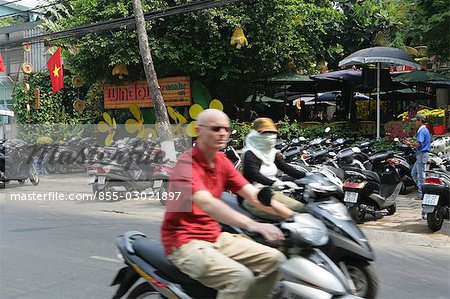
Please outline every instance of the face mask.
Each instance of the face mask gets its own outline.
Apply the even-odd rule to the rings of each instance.
[[[264,142],[269,146],[267,147],[273,148],[275,147],[277,136],[277,134],[273,133],[264,133],[262,135]]]

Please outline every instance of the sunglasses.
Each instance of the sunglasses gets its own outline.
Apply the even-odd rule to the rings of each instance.
[[[227,132],[229,133],[231,129],[230,127],[218,126],[214,126],[198,125],[202,127],[206,127],[215,132],[220,132],[222,128],[223,129]]]

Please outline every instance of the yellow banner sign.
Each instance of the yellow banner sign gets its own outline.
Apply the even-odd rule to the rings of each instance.
[[[104,85],[104,108],[127,108],[133,104],[139,107],[153,107],[148,86],[147,81],[139,81],[137,82],[132,82],[116,85]],[[178,77],[163,78],[158,80],[161,90],[165,105],[168,106],[191,106],[191,95],[190,78],[186,76],[180,76]]]

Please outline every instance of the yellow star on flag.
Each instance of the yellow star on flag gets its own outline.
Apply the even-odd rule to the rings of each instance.
[[[55,65],[53,72],[54,77],[59,77],[59,71],[61,68],[62,67],[57,67],[57,65]]]

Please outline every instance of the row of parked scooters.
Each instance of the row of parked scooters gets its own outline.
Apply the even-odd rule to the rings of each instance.
[[[396,213],[396,199],[399,194],[407,194],[411,186],[415,185],[411,175],[411,171],[415,160],[415,149],[404,144],[396,138],[397,150],[373,153],[371,149],[372,141],[356,141],[350,138],[340,138],[330,135],[309,140],[303,138],[296,138],[290,141],[280,141],[277,146],[289,163],[308,174],[304,180],[313,182],[317,179],[310,174],[318,173],[326,177],[327,185],[333,185],[337,188],[334,196],[346,205],[353,219],[358,223],[364,222],[368,213],[374,216],[386,210],[387,216]],[[430,153],[430,157],[426,167],[426,177],[423,189],[423,215],[432,231],[440,230],[444,219],[449,217],[449,174],[450,164],[449,154],[444,153],[445,146],[449,143],[448,137],[441,137],[431,143],[435,153]],[[300,191],[286,190],[292,196],[301,199],[303,188],[307,188],[309,184],[299,184]],[[326,133],[330,132],[328,128]]]

